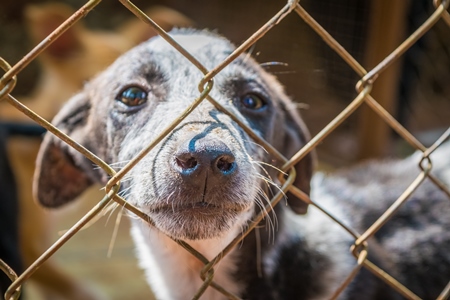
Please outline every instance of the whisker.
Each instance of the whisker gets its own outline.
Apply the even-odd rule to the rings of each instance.
[[[277,217],[276,219],[276,215],[273,211],[273,208],[270,202],[262,189],[258,189],[257,193],[260,197],[257,198],[256,201],[257,204],[261,209],[264,213],[264,219],[266,219],[266,226],[268,226],[269,232],[269,237],[271,232],[275,230],[275,223],[278,224]],[[267,203],[269,208],[271,208],[272,213],[271,217],[269,210],[268,212],[266,205],[264,203],[264,199]],[[273,220],[272,221],[272,216],[273,216]]]
[[[133,184],[128,187],[122,190],[118,193],[118,195],[123,197],[124,199],[125,197],[125,196],[129,190],[130,191],[135,185]]]
[[[168,196],[166,200],[166,204],[169,205],[170,198],[175,194],[175,191],[172,191]]]
[[[261,145],[251,140],[247,139],[243,139],[243,142],[253,144],[256,146],[260,147],[266,154],[269,154],[269,152]]]
[[[104,207],[100,213],[95,215],[92,219],[83,226],[80,230],[81,231],[85,230],[89,228],[102,218],[109,212],[112,210],[112,211],[119,205],[117,204],[118,203],[112,202],[110,203]],[[66,229],[58,231],[58,235],[62,235],[66,233],[69,229]]]
[[[270,191],[270,186],[274,187],[275,188],[284,195],[282,196],[286,198],[285,192],[281,189],[280,185],[276,183],[272,180],[271,179],[266,177],[261,174],[257,174],[257,177],[263,180],[268,186]],[[274,195],[273,192],[272,195]]]
[[[285,172],[273,165],[262,161],[257,161],[253,160],[250,162],[257,164],[263,169],[266,170],[260,165],[264,165],[270,167],[279,172],[283,174],[283,175],[287,175],[287,173]]]
[[[240,229],[241,229],[240,233],[241,237],[239,244],[239,249],[241,249],[243,245],[244,239],[244,234],[248,227],[248,224],[245,223],[245,224],[240,225]]]
[[[110,208],[109,211],[106,211],[103,213],[103,217],[104,216],[109,212],[109,215],[106,220],[105,225],[106,226],[109,221],[109,220],[116,209],[119,205],[118,203],[113,203]]]
[[[118,232],[120,223],[121,223],[121,219],[123,214],[123,209],[124,209],[123,205],[121,209],[118,213],[116,219],[115,226],[113,232],[108,249],[107,256],[107,258],[111,258],[112,254],[113,248],[114,247]],[[119,206],[118,204],[117,206]]]
[[[274,182],[268,171],[260,164],[257,162],[253,164],[255,164],[259,167],[260,167],[263,172],[264,172],[266,176],[258,172],[256,177],[262,179],[263,181],[270,182]]]
[[[246,62],[251,56],[253,52],[256,47],[256,43],[252,45],[247,52],[245,57],[244,57],[243,61],[244,65]]]
[[[120,164],[124,164],[124,165],[130,162],[132,160],[123,160],[125,161],[121,161],[108,164],[111,166],[119,165]]]
[[[109,166],[114,168],[115,167],[122,164],[122,166],[118,166],[120,167],[116,169],[118,170],[121,169],[123,167],[129,162],[132,160],[124,160],[126,161],[122,161],[108,164]],[[98,166],[93,164],[93,166],[92,164],[94,170],[97,170],[102,168]]]
[[[270,62],[260,63],[260,66],[264,68],[264,67],[277,66],[284,66],[286,67],[290,65],[288,63],[273,61],[274,62]]]
[[[258,195],[263,199],[260,199],[261,205],[264,206],[264,211],[267,217],[267,221],[266,226],[268,226],[269,234],[269,238],[272,237],[273,241],[271,242],[274,242],[274,238],[275,230],[277,230],[278,226],[278,219],[271,202],[270,201],[266,193],[261,189],[258,189]],[[267,202],[267,206],[271,208],[270,212],[267,211],[266,205],[264,205],[263,201]],[[270,234],[273,233],[272,235]]]

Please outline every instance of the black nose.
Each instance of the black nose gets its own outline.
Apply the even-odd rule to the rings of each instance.
[[[219,140],[207,139],[202,139],[195,141],[187,141],[180,146],[178,151],[174,155],[174,160],[173,164],[174,169],[182,175],[185,180],[189,180],[193,183],[203,184],[207,176],[209,182],[222,180],[230,176],[236,171],[237,167],[233,153],[226,144]]]

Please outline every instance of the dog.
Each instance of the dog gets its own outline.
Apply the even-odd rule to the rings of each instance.
[[[84,82],[108,66],[120,55],[137,44],[157,34],[146,24],[134,17],[125,21],[115,30],[92,30],[80,21],[67,30],[60,38],[56,40],[37,58],[42,71],[34,89],[28,96],[18,99],[45,119],[51,120],[66,100],[80,89]],[[51,234],[53,226],[52,216],[35,204],[32,195],[32,181],[36,158],[41,141],[40,128],[25,115],[4,101],[0,101],[0,126],[10,132],[7,139],[7,152],[18,188],[19,206],[20,241],[24,265],[28,266],[38,258],[51,244]],[[62,270],[54,260],[50,260],[37,271],[32,280],[37,283],[44,299],[102,299],[98,292],[92,291]],[[36,44],[42,40],[75,12],[72,7],[62,3],[46,3],[26,6],[24,13],[25,24],[31,41]],[[167,30],[175,26],[190,26],[193,22],[183,15],[167,7],[155,6],[145,10],[146,14]],[[20,129],[31,129],[28,133]]]
[[[205,99],[135,166],[121,182],[120,195],[148,215],[154,221],[154,227],[140,219],[132,218],[132,235],[136,244],[138,258],[157,299],[185,299],[193,296],[203,283],[200,274],[203,264],[173,240],[185,241],[210,260],[217,255],[251,223],[252,216],[265,209],[270,193],[276,193],[278,173],[276,161],[226,114]],[[203,74],[159,36],[141,44],[119,58],[106,70],[90,82],[66,104],[53,120],[53,124],[112,166],[124,166],[159,134],[199,96],[197,88]],[[357,262],[349,250],[355,239],[328,217],[291,193],[287,193],[285,205],[281,203],[214,268],[214,281],[242,299],[329,299],[355,266]],[[248,54],[243,54],[215,76],[211,96],[285,156],[290,158],[309,141],[309,134],[299,114],[276,78],[266,72]],[[380,213],[384,211],[407,184],[414,165],[411,160],[384,164],[384,176],[391,176],[392,182],[376,181],[377,200],[375,204],[359,184],[370,184],[371,175],[359,176],[362,170],[349,171],[336,177],[317,174],[311,184],[314,166],[314,155],[310,152],[295,167],[297,174],[294,184],[346,223],[361,231]],[[72,201],[93,183],[107,184],[109,177],[102,169],[94,167],[85,157],[51,134],[46,134],[39,153],[34,181],[34,195],[44,207],[55,208]],[[426,257],[420,254],[420,247],[414,250],[414,236],[406,245],[394,236],[408,229],[408,223],[403,224],[401,215],[391,225],[400,225],[399,231],[390,225],[369,243],[369,260],[406,283],[420,282],[426,271],[424,264],[414,265],[420,257],[424,260],[441,259],[436,276],[428,275],[433,287],[449,279],[450,260],[445,250],[450,240],[448,233],[431,237]],[[212,69],[226,58],[235,48],[228,40],[211,32],[185,29],[171,32],[171,36],[208,69]],[[340,299],[403,299],[394,290],[363,268],[340,295]],[[445,218],[449,211],[444,195],[429,184],[422,188],[421,196],[410,205],[413,213],[416,206],[424,207],[422,215],[407,215],[413,220],[426,220],[426,200],[432,199],[439,206],[433,209],[440,221],[435,220],[436,232],[442,232],[449,222]],[[223,299],[227,297],[208,286],[202,297],[206,299]],[[413,286],[420,296],[429,299],[432,287]],[[440,156],[449,167],[448,154]],[[391,167],[395,168],[396,177],[390,175]],[[410,261],[402,255],[410,252]],[[386,194],[393,185],[392,196]],[[409,274],[410,269],[419,275]]]

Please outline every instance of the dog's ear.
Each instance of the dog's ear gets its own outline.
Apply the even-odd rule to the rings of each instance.
[[[36,166],[34,177],[33,190],[34,196],[41,205],[48,207],[58,207],[74,199],[92,184],[101,175],[101,171],[95,170],[95,166],[86,158],[80,153],[51,133],[46,133],[37,157]],[[84,93],[80,93],[72,98],[55,117],[52,123],[60,130],[68,135],[77,142],[89,149],[92,145],[92,131],[89,125],[90,101]]]
[[[289,101],[282,101],[281,104],[285,116],[284,120],[283,129],[285,134],[282,149],[280,149],[282,154],[289,159],[309,141],[310,137],[309,131],[300,116],[294,104]],[[295,165],[296,177],[294,184],[297,187],[305,193],[309,195],[310,191],[310,182],[313,172],[315,160],[315,152],[310,152],[301,160]],[[307,212],[308,204],[293,194],[288,191],[287,196],[288,205],[291,209],[298,214],[304,214]]]

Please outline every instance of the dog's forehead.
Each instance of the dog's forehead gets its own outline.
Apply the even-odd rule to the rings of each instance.
[[[98,80],[111,83],[126,81],[136,76],[145,76],[149,74],[159,74],[168,78],[180,78],[184,76],[174,76],[178,74],[194,74],[191,79],[200,80],[196,77],[201,77],[202,72],[167,41],[158,36],[151,39],[143,43],[132,49],[120,57],[107,69],[102,74]],[[234,45],[226,39],[213,33],[203,31],[185,30],[169,34],[169,35],[208,70],[213,69],[226,59],[235,49]],[[238,58],[229,65],[242,65],[244,60],[242,58]],[[245,59],[247,68],[251,68],[248,64],[249,60]],[[230,70],[227,65],[225,69]]]
[[[191,55],[203,65],[206,69],[210,70],[218,65],[235,50],[235,46],[226,39],[222,37],[209,32],[201,31],[187,31],[185,30],[169,34],[173,40],[174,40]],[[194,64],[185,57],[166,40],[159,36],[151,39],[130,52],[128,57],[138,61],[142,64],[151,64],[160,66],[164,68],[169,68],[170,72],[187,68],[196,68]]]
[[[171,37],[182,47],[188,52],[194,55],[198,53],[210,52],[212,50],[216,50],[223,53],[228,54],[232,52],[235,47],[227,40],[219,36],[208,33],[197,32],[195,33],[179,33],[171,34]],[[178,51],[165,40],[160,37],[152,39],[149,43],[149,48],[154,51],[165,53],[174,51]]]

